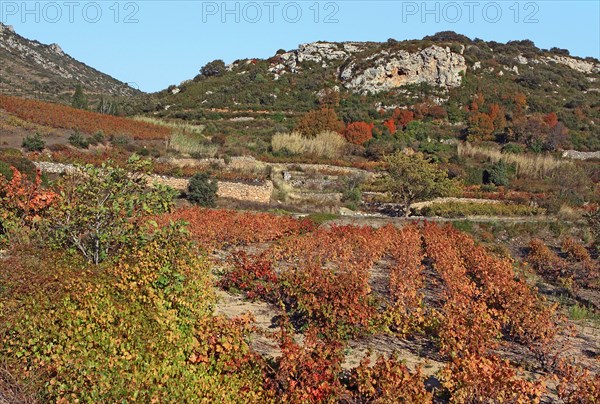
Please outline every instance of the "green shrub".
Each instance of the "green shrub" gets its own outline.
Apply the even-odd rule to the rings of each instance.
[[[13,174],[9,164],[3,161],[0,161],[0,175],[10,181],[12,178]]]
[[[465,167],[466,173],[464,180],[467,185],[481,185],[483,182],[484,170],[478,167],[471,166],[467,164]]]
[[[89,140],[84,137],[81,133],[76,131],[69,136],[68,141],[72,146],[79,148],[86,149],[88,148],[90,144]]]
[[[197,173],[190,179],[188,187],[187,199],[193,203],[201,206],[210,207],[216,206],[217,193],[218,189],[218,183],[215,179],[211,179],[208,173]]]
[[[103,132],[102,131],[98,131],[91,137],[98,143],[104,143],[105,141],[105,137]]]
[[[502,147],[502,152],[505,153],[516,154],[520,154],[525,152],[525,148],[521,145],[516,143],[508,143]]]
[[[27,136],[23,139],[22,146],[26,151],[31,152],[39,152],[43,150],[45,146],[45,143],[39,133],[35,133],[34,135]]]
[[[484,183],[493,184],[497,186],[508,186],[509,182],[509,166],[502,160],[491,165],[484,173]]]
[[[28,281],[26,288],[19,287],[20,279],[8,265],[0,266],[0,276],[6,289],[0,289],[0,362],[11,361],[17,381],[28,384],[34,377],[37,399],[30,402],[197,402],[200,396],[210,402],[269,402],[266,397],[260,398],[262,372],[248,364],[249,349],[245,341],[250,334],[229,320],[211,316],[215,300],[209,263],[198,255],[198,249],[188,241],[186,231],[178,224],[159,229],[134,246],[117,262],[107,262],[100,267],[101,271],[64,252],[36,254],[25,253],[14,261]]]

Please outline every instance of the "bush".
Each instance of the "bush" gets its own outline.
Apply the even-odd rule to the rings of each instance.
[[[509,143],[505,145],[504,145],[502,149],[503,154],[504,153],[515,154],[520,154],[525,152],[525,148],[521,145],[516,143]]]
[[[218,59],[208,63],[201,68],[200,72],[203,76],[208,77],[214,77],[223,75],[225,73],[226,67],[225,63],[222,60]]]
[[[27,136],[23,139],[22,146],[26,151],[31,152],[39,152],[43,150],[45,146],[45,143],[39,133],[33,134],[35,135]]]
[[[193,402],[202,397],[211,402],[270,402],[267,398],[261,398],[259,373],[243,363],[249,362],[248,332],[240,328],[235,321],[210,316],[215,300],[209,264],[186,239],[185,230],[178,225],[170,225],[147,236],[147,240],[131,249],[118,263],[102,265],[103,271],[95,271],[80,261],[64,255],[48,254],[15,259],[28,282],[28,288],[17,290],[8,281],[7,292],[15,297],[1,300],[8,310],[0,310],[0,358],[15,361],[15,377],[27,380],[28,376],[40,381],[37,399],[47,402]],[[7,279],[7,268],[1,265],[0,278]]]
[[[68,141],[72,146],[79,148],[86,149],[88,148],[90,143],[88,139],[87,139],[79,132],[74,132],[69,136]]]
[[[313,110],[308,112],[300,118],[294,131],[300,132],[303,135],[309,137],[315,137],[320,133],[334,131],[332,132],[342,133],[344,129],[344,123],[338,119],[336,112],[330,108],[320,108],[322,109]]]
[[[591,262],[591,257],[585,246],[570,237],[566,237],[561,244],[561,250],[567,255],[568,259],[575,261],[582,262]]]
[[[491,184],[498,186],[509,186],[509,168],[507,164],[502,160],[491,165],[484,173],[484,183]]]
[[[122,253],[124,249],[139,239],[142,235],[141,225],[147,215],[159,214],[170,210],[175,193],[172,189],[159,184],[149,187],[147,181],[148,166],[149,162],[141,160],[138,156],[131,156],[126,169],[113,166],[111,162],[103,164],[99,169],[90,165],[79,168],[62,179],[61,188],[62,198],[49,212],[48,235],[53,247],[77,250],[89,261],[97,264],[112,256]]]
[[[206,207],[215,207],[217,198],[218,184],[216,180],[211,180],[209,175],[206,173],[197,173],[189,180],[187,199],[195,204]]]
[[[546,275],[551,275],[555,276],[561,274],[564,268],[564,264],[558,255],[548,247],[546,245],[542,240],[533,238],[529,244],[529,251],[526,260],[536,272]]]
[[[373,137],[372,133],[373,125],[365,122],[353,122],[347,126],[344,132],[344,136],[348,142],[359,145],[361,145],[368,141]]]

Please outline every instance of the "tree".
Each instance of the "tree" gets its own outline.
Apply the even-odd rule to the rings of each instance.
[[[106,98],[103,95],[100,99],[97,109],[97,112],[104,114],[111,115],[118,115],[119,113],[119,106],[117,101]]]
[[[60,248],[73,248],[80,251],[88,261],[97,264],[119,253],[139,240],[144,234],[142,225],[148,216],[157,215],[168,211],[172,208],[175,191],[168,187],[157,184],[149,186],[147,174],[150,162],[142,160],[134,155],[129,160],[126,168],[115,167],[110,161],[97,168],[91,165],[77,167],[75,171],[68,174],[59,184],[60,198],[48,211],[48,235],[53,246]]]
[[[216,206],[216,201],[218,188],[218,184],[216,180],[211,180],[210,177],[207,173],[197,173],[189,180],[187,199],[198,205],[208,207],[212,207]]]
[[[494,131],[498,132],[504,130],[507,124],[504,110],[499,104],[494,103],[490,105],[489,115],[493,123]]]
[[[330,108],[322,108],[314,110],[308,112],[301,117],[296,126],[295,131],[297,131],[308,137],[314,137],[321,132],[330,131],[341,133],[344,131],[344,123],[338,119],[336,112]]]
[[[87,98],[84,93],[81,84],[77,84],[75,88],[75,90],[74,94],[72,98],[72,107],[74,108],[86,110],[88,109],[88,103]]]
[[[349,124],[346,128],[344,132],[344,136],[348,142],[359,145],[363,144],[372,138],[373,125],[365,122],[354,122]]]
[[[200,73],[204,76],[207,77],[220,76],[224,74],[226,68],[225,64],[222,60],[218,59],[208,63],[200,69]]]
[[[480,112],[474,112],[469,118],[469,125],[467,129],[469,141],[474,141],[491,140],[494,129],[494,123],[492,119],[488,114]]]
[[[404,109],[402,109],[396,108],[393,113],[392,117],[395,121],[397,125],[404,129],[409,123],[415,119],[414,117],[414,113],[411,111]]]
[[[447,172],[441,169],[437,165],[432,163],[428,160],[420,153],[409,156],[400,151],[396,153],[385,157],[384,161],[387,165],[387,188],[392,197],[395,202],[400,204],[404,210],[405,217],[409,217],[411,205],[415,202],[426,200],[437,197],[451,196],[458,191],[458,186],[456,182],[448,178]]]

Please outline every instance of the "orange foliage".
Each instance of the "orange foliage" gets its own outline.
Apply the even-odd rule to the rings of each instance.
[[[469,136],[469,140],[491,140],[494,129],[494,123],[491,117],[487,114],[480,112],[474,112],[469,118],[469,126],[468,130]]]
[[[315,226],[313,222],[307,219],[300,220],[285,216],[279,216],[263,213],[253,213],[225,210],[215,210],[192,207],[177,210],[170,214],[161,216],[157,221],[163,224],[173,221],[183,220],[188,223],[192,238],[205,250],[210,251],[230,245],[245,245],[255,242],[262,242],[274,240],[290,235],[311,231]]]
[[[395,123],[396,122],[392,119],[391,119],[384,121],[383,125],[388,128],[389,132],[393,135],[396,131],[397,129]]]
[[[344,130],[344,123],[338,119],[336,112],[331,108],[324,107],[319,109],[313,110],[308,112],[301,117],[296,126],[295,130],[306,136],[313,137],[322,132],[327,131],[333,131],[341,134]]]
[[[546,115],[545,115],[543,119],[546,124],[551,128],[554,128],[558,123],[559,122],[556,113],[552,112]]]
[[[372,138],[372,132],[374,125],[363,122],[354,122],[349,124],[344,132],[344,136],[348,142],[359,145],[363,144]]]
[[[28,221],[36,218],[41,211],[47,208],[55,201],[58,196],[56,193],[41,188],[41,178],[39,169],[36,173],[35,181],[31,182],[26,176],[22,174],[15,168],[11,167],[13,174],[13,178],[8,182],[0,173],[0,201],[2,201],[2,207],[12,212],[22,219]]]
[[[397,125],[403,128],[405,128],[407,124],[414,120],[415,119],[414,114],[413,112],[405,109],[402,109],[396,108],[393,113],[392,117],[395,121]]]
[[[125,118],[108,115],[77,109],[63,105],[9,96],[0,96],[0,107],[24,120],[49,127],[80,131],[89,134],[101,131],[106,135],[126,135],[138,140],[160,140],[168,138],[171,133],[170,129],[160,126]]]

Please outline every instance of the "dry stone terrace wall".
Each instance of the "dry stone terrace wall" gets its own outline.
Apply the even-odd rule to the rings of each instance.
[[[262,203],[269,203],[273,190],[273,183],[270,181],[266,181],[262,184],[258,185],[254,185],[241,183],[219,181],[217,195],[221,198],[225,198]],[[189,181],[185,179],[155,175],[150,175],[147,180],[151,183],[158,183],[169,186],[180,191],[186,191]],[[41,170],[50,173],[59,174],[74,171],[74,165],[45,162],[33,162]]]
[[[580,160],[596,159],[600,159],[600,151],[592,152],[584,152],[573,150],[568,150],[563,152],[562,157],[564,158]]]

